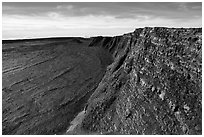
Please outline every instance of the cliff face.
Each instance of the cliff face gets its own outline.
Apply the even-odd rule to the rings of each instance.
[[[96,37],[88,39],[78,38],[57,38],[33,40],[9,41],[3,43],[2,60],[2,134],[65,134],[106,134],[202,134],[202,68],[202,28],[141,28],[134,31],[135,32],[113,37]]]
[[[89,99],[82,121],[77,126],[70,134],[202,134],[202,89],[201,85],[202,71],[202,54],[201,50],[202,42],[202,33],[200,28],[196,29],[178,28],[146,28],[142,29],[137,29],[132,33],[121,36],[111,38],[109,37],[95,37],[89,46],[95,46],[102,47],[110,52],[114,59],[113,63],[107,67],[105,75],[94,92]]]

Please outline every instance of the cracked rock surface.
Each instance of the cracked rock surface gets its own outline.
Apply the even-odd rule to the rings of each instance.
[[[106,134],[157,134],[161,135],[166,134],[185,134],[202,135],[202,28],[169,28],[157,27],[153,28],[147,27],[137,29],[133,32],[119,36],[111,37],[94,37],[89,39],[77,38],[70,38],[58,40],[54,39],[23,41],[11,42],[3,43],[2,62],[3,69],[2,113],[2,126],[3,134]]]
[[[114,62],[108,66],[106,73],[99,85],[88,101],[88,105],[82,121],[70,134],[202,134],[202,89],[201,85],[202,71],[202,54],[201,50],[202,42],[202,35],[201,28],[194,29],[180,28],[145,28],[141,29],[137,29],[133,32],[119,37],[107,38],[98,37],[89,45],[93,46],[95,45],[106,48],[114,56]]]

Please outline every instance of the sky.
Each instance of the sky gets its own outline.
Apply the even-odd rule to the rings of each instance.
[[[85,37],[98,36],[100,35],[105,36],[109,36],[120,35],[125,33],[132,32],[137,28],[146,27],[202,27],[202,3],[200,2],[191,3],[177,2],[170,3],[166,2],[163,3],[159,2],[149,3],[151,2],[126,2],[111,2],[83,2],[65,2],[67,3],[59,2],[2,2],[2,33],[3,39],[19,39],[28,38],[51,37],[65,37],[76,36]]]

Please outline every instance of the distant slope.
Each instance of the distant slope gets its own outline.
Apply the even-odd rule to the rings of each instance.
[[[28,40],[4,41],[2,51],[3,64],[2,77],[3,81],[2,86],[3,86],[2,95],[2,130],[3,134],[60,134],[65,132],[71,121],[84,107],[88,99],[102,78],[105,72],[106,66],[112,62],[112,57],[108,52],[98,47],[87,47],[92,39],[74,38],[65,38],[61,39],[42,39]]]

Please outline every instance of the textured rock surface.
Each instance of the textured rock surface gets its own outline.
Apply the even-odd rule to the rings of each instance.
[[[66,134],[202,134],[202,89],[201,85],[202,71],[202,28],[193,29],[179,28],[142,28],[136,30],[132,33],[125,34],[121,36],[111,37],[96,37],[89,39],[78,39],[72,38],[64,40],[28,41],[23,41],[19,43],[12,43],[3,44],[3,89],[2,93],[3,99],[3,116],[2,122],[3,134],[63,134],[68,131]]]
[[[84,118],[81,123],[76,126],[75,130],[67,134],[202,134],[202,89],[201,85],[202,69],[202,55],[201,51],[202,41],[202,33],[200,28],[196,29],[174,28],[146,28],[142,29],[137,29],[132,33],[126,34],[122,36],[110,38],[96,37],[89,46],[96,46],[103,47],[108,50],[114,56],[114,62],[108,66],[106,73],[96,90],[89,99]]]
[[[60,134],[66,131],[67,127],[72,119],[83,109],[86,102],[102,78],[104,74],[107,65],[111,63],[112,58],[109,54],[99,47],[88,47],[91,39],[73,38],[66,38],[64,39],[46,39],[32,40],[10,41],[3,42],[3,73],[2,110],[2,130],[3,134]]]

